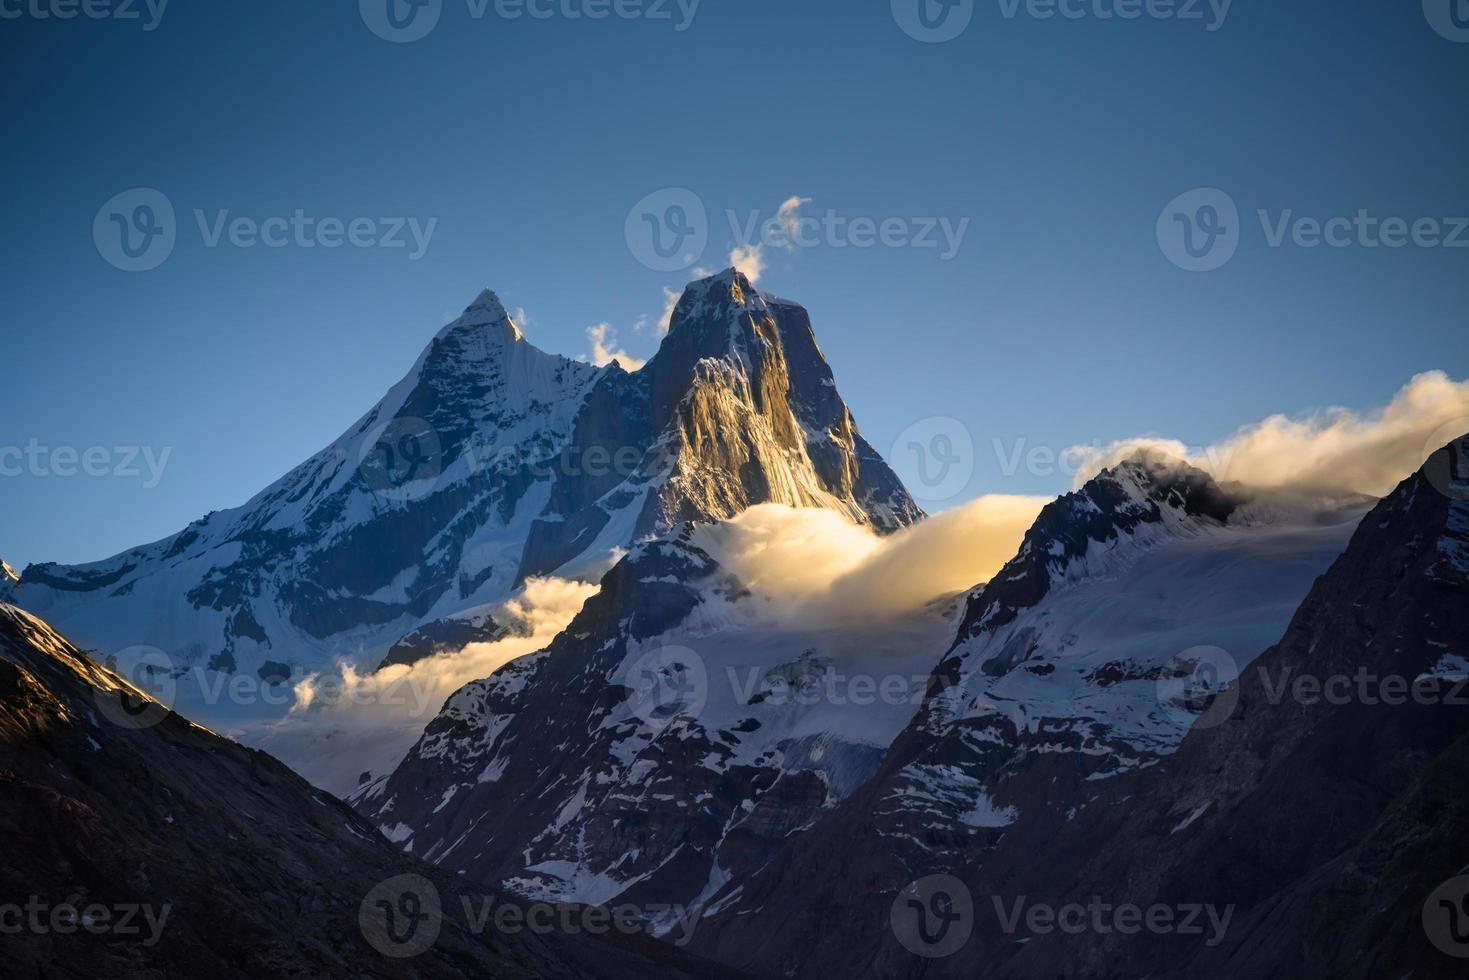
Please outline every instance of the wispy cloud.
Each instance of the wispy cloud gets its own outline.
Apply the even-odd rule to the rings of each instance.
[[[799,210],[803,205],[811,203],[811,199],[793,195],[781,204],[778,210],[777,218],[781,225],[787,240],[786,248],[793,249],[799,233]]]
[[[587,328],[586,335],[591,346],[590,361],[597,366],[605,366],[616,359],[626,371],[635,371],[642,367],[645,360],[634,357],[618,347],[617,330],[607,323],[598,323]]]
[[[1339,407],[1295,418],[1280,414],[1244,427],[1225,440],[1208,447],[1192,448],[1175,439],[1147,436],[1121,440],[1103,448],[1077,446],[1067,451],[1082,464],[1077,477],[1078,486],[1101,469],[1140,449],[1159,450],[1184,459],[1222,479],[1257,487],[1384,495],[1423,464],[1428,455],[1469,430],[1469,381],[1455,382],[1440,370],[1416,375],[1382,408],[1362,415]]]
[[[763,245],[758,244],[736,246],[729,254],[729,263],[746,277],[752,284],[758,281],[763,271],[764,263]]]

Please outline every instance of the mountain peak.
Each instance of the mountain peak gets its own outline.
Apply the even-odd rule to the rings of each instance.
[[[1226,522],[1239,503],[1217,483],[1212,475],[1171,454],[1155,449],[1141,447],[1113,466],[1102,471],[1092,482],[1127,479],[1158,503],[1171,503],[1190,515],[1210,517],[1220,522]]]
[[[465,309],[463,313],[440,332],[439,337],[468,329],[498,337],[509,343],[521,342],[524,338],[518,326],[510,316],[496,293],[485,287]]]

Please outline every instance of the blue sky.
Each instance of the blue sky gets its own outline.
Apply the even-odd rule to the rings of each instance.
[[[526,335],[545,350],[585,354],[588,326],[608,322],[630,354],[650,356],[663,295],[693,273],[648,269],[623,237],[629,210],[646,195],[671,187],[692,189],[708,215],[708,246],[693,264],[720,269],[735,244],[724,212],[769,218],[793,195],[805,216],[895,220],[915,235],[929,219],[969,220],[957,251],[899,246],[765,248],[761,287],[804,302],[861,428],[885,453],[906,428],[936,415],[960,420],[976,444],[972,476],[946,505],[984,492],[1053,493],[1070,485],[1066,473],[1006,473],[993,444],[1057,447],[1155,432],[1202,445],[1273,412],[1380,405],[1420,370],[1469,375],[1469,248],[1270,245],[1255,213],[1441,220],[1469,214],[1469,140],[1463,110],[1469,47],[1437,34],[1419,4],[1235,1],[1225,17],[1120,19],[1039,17],[1004,0],[974,0],[967,28],[940,44],[908,37],[887,1],[702,0],[691,17],[572,18],[589,0],[557,0],[549,18],[475,16],[467,0],[444,0],[436,28],[413,43],[389,43],[371,32],[357,3],[169,4],[151,31],[143,20],[37,18],[54,0],[7,0],[1,21],[6,257],[0,272],[7,393],[0,447],[107,448],[105,470],[124,469],[115,446],[169,453],[155,487],[142,460],[136,476],[0,475],[0,555],[13,563],[92,560],[172,532],[206,511],[237,505],[339,434],[404,373],[437,329],[487,285],[530,316]],[[208,245],[193,212],[264,221],[299,211],[311,219],[371,219],[363,235],[387,235],[394,217],[437,222],[420,257],[413,248]],[[1237,253],[1219,269],[1188,273],[1170,261],[1156,231],[1165,204],[1194,188],[1220,188],[1239,210]],[[176,211],[175,247],[156,269],[130,273],[108,263],[93,240],[103,203],[133,188],[156,188]]]

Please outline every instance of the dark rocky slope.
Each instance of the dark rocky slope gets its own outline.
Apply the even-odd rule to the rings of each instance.
[[[0,603],[0,910],[38,906],[45,928],[35,929],[6,911],[2,974],[18,978],[311,977],[504,978],[705,977],[718,970],[644,936],[614,934],[605,940],[578,933],[474,930],[459,899],[503,899],[396,851],[345,804],[313,788],[268,755],[229,742],[142,697],[34,617]],[[443,912],[433,944],[411,956],[384,955],[370,940],[383,942],[383,915],[368,898],[382,883],[398,879],[437,889]],[[137,933],[59,931],[50,909],[147,906],[160,929],[151,929],[141,914],[111,923]]]

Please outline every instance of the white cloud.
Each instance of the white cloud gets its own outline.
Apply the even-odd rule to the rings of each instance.
[[[1145,437],[1123,440],[1101,449],[1078,445],[1067,452],[1081,463],[1077,484],[1138,449],[1156,449],[1181,457],[1225,481],[1237,481],[1249,486],[1331,492],[1353,492],[1382,496],[1422,465],[1430,454],[1469,430],[1469,381],[1455,383],[1442,371],[1431,371],[1413,377],[1384,408],[1361,415],[1340,407],[1298,418],[1276,415],[1238,430],[1234,435],[1212,446],[1195,450],[1172,438]]]
[[[659,335],[665,335],[671,330],[671,319],[676,306],[681,297],[681,293],[663,286],[664,306],[659,322]]]
[[[618,361],[625,370],[635,371],[642,367],[645,361],[630,355],[624,350],[617,348],[617,331],[608,323],[598,323],[587,328],[586,334],[591,346],[590,362],[599,367],[607,365],[614,360]]]
[[[1027,529],[1050,498],[995,495],[982,497],[885,537],[853,524],[835,511],[770,504],[752,507],[729,521],[706,529],[714,556],[746,586],[795,617],[825,623],[884,618],[914,611],[935,600],[963,592],[992,577],[1017,551]]]
[[[311,781],[339,794],[349,790],[360,772],[367,770],[380,774],[394,767],[453,693],[469,682],[487,677],[512,660],[544,648],[570,622],[599,587],[590,583],[558,578],[530,578],[520,593],[490,612],[495,622],[512,628],[514,635],[489,643],[475,643],[407,665],[393,665],[372,673],[344,660],[330,669],[309,675],[294,685],[295,701],[286,716],[259,730],[247,730],[249,742],[271,751]]]
[[[746,277],[753,284],[757,282],[763,270],[764,262],[763,248],[759,243],[749,245],[736,246],[729,255],[729,263]]]
[[[781,204],[778,210],[777,218],[785,234],[788,249],[793,249],[799,235],[799,210],[803,205],[811,203],[811,199],[793,195]]]

